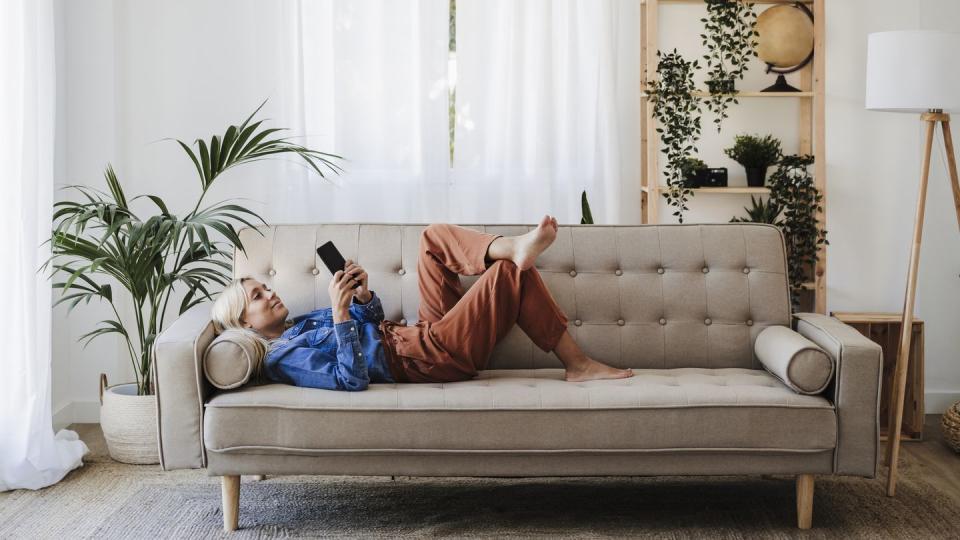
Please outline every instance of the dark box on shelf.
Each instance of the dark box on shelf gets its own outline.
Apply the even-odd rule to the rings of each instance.
[[[711,168],[699,169],[688,181],[690,187],[698,188],[701,187],[727,187],[728,183],[728,176],[727,169],[723,167]]]

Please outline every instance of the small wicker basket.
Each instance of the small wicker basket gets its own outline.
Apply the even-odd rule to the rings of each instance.
[[[101,402],[100,421],[109,454],[116,461],[133,464],[159,464],[159,453],[157,437],[156,395],[137,395],[136,383],[127,383],[110,386],[104,373],[100,375],[100,398]]]
[[[941,427],[944,440],[955,452],[960,452],[960,400],[952,404],[944,413],[941,419]]]

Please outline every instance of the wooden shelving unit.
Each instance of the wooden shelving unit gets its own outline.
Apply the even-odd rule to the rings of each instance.
[[[825,228],[826,190],[826,166],[824,150],[825,132],[824,128],[825,18],[824,0],[803,0],[814,14],[814,56],[812,62],[799,71],[799,92],[776,92],[742,91],[735,94],[737,98],[799,99],[799,153],[813,155],[815,159],[813,167],[815,184],[823,195],[822,210],[816,215],[820,225]],[[658,223],[658,206],[664,186],[660,186],[659,143],[652,111],[653,105],[644,91],[648,82],[656,77],[658,38],[658,16],[661,5],[680,4],[703,4],[705,0],[641,0],[640,10],[641,46],[641,154],[643,158],[641,169],[642,223]],[[826,314],[826,249],[821,245],[818,264],[813,270],[813,281],[806,287],[813,292],[809,304],[801,307],[805,310]],[[724,188],[696,188],[697,195],[729,195],[768,194],[770,189],[763,187],[732,186]],[[795,0],[757,0],[756,5],[794,4]],[[702,97],[710,95],[703,90],[694,94]]]

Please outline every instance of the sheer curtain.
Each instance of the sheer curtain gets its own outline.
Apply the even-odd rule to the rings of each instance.
[[[639,2],[633,0],[457,0],[457,28],[456,145],[451,198],[452,213],[469,222],[532,222],[546,213],[555,213],[561,222],[580,223],[580,192],[586,189],[596,223],[640,222],[638,129],[639,117]]]
[[[285,79],[294,82],[282,106],[293,127],[311,146],[347,156],[346,174],[321,182],[293,163],[288,170],[287,194],[274,198],[270,214],[285,216],[286,221],[347,221],[496,223],[537,221],[545,213],[555,213],[563,223],[580,223],[580,191],[587,190],[596,223],[640,222],[638,134],[639,104],[639,17],[637,0],[457,0],[455,71],[448,61],[449,0],[295,0],[284,5],[288,56]],[[448,84],[456,80],[455,162],[450,167]]]
[[[73,431],[63,430],[53,434],[51,403],[51,285],[38,270],[49,251],[40,245],[50,235],[53,195],[54,118],[55,108],[54,20],[51,0],[5,0],[0,6],[0,179],[5,197],[15,203],[0,213],[0,245],[7,255],[0,267],[0,283],[4,283],[5,299],[0,314],[0,341],[3,345],[3,375],[0,379],[0,491],[22,488],[37,489],[56,483],[71,470],[82,464],[82,456],[89,450]]]
[[[286,216],[287,221],[318,222],[376,221],[385,222],[428,222],[448,219],[445,187],[449,170],[448,145],[447,53],[449,0],[297,0],[284,4],[288,56],[285,60],[285,79],[293,83],[281,106],[293,132],[305,134],[306,145],[344,156],[346,173],[327,182],[317,179],[301,166],[290,164],[285,197],[275,197],[270,214]]]

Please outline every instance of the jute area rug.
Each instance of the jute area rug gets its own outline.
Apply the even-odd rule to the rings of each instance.
[[[896,498],[885,497],[883,476],[874,479],[817,477],[812,530],[796,530],[795,478],[783,476],[741,477],[453,478],[295,476],[242,479],[239,530],[229,535],[222,530],[219,479],[199,470],[162,472],[158,466],[135,466],[114,462],[101,451],[86,455],[85,463],[56,485],[37,491],[22,490],[0,494],[0,538],[225,538],[406,537],[565,538],[625,537],[674,539],[687,538],[731,539],[752,538],[960,538],[960,509],[954,499],[923,479],[921,463],[902,462]]]

